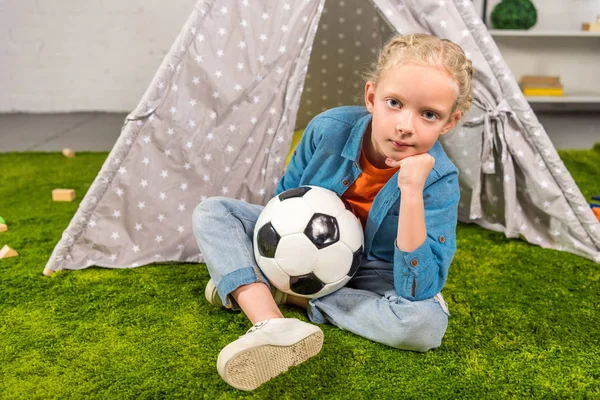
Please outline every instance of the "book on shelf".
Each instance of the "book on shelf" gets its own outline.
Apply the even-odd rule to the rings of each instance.
[[[522,89],[525,96],[564,96],[564,91],[562,87],[558,88],[546,87],[548,88],[542,87],[527,87]]]
[[[556,76],[526,75],[523,75],[519,81],[519,85],[526,96],[564,96],[563,86],[560,81],[560,77]]]
[[[541,86],[545,87],[551,85],[561,85],[560,78],[559,76],[553,76],[531,75],[525,75],[520,78],[519,83],[520,85],[537,86]]]
[[[521,89],[530,88],[536,88],[534,89],[541,88],[545,89],[547,88],[551,88],[555,89],[557,88],[562,89],[563,87],[564,86],[560,83],[552,84],[521,84],[520,82],[519,87],[520,85]]]

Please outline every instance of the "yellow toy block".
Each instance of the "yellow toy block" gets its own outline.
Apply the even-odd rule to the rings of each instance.
[[[600,32],[600,21],[597,23],[583,23],[582,25],[582,29],[583,31]]]
[[[0,251],[0,259],[1,259],[19,256],[18,255],[18,254],[15,250],[11,248],[7,245],[5,245]]]
[[[52,191],[52,195],[53,201],[72,201],[74,200],[76,196],[75,191],[74,189],[55,189]]]
[[[75,153],[72,149],[66,148],[65,147],[62,151],[63,155],[68,158],[73,158],[75,157]]]

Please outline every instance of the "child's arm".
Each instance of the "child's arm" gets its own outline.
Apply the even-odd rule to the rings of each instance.
[[[411,300],[421,300],[435,296],[443,287],[447,278],[448,270],[456,249],[456,230],[458,195],[457,174],[454,172],[441,178],[425,190],[424,185],[435,161],[428,153],[406,158],[400,162],[401,168],[398,178],[398,185],[401,191],[401,197],[394,267],[394,284],[397,294]]]
[[[274,196],[276,196],[286,190],[298,187],[300,184],[302,173],[307,166],[322,136],[314,128],[316,124],[314,123],[315,119],[313,119],[307,126],[290,160],[285,173],[280,180],[276,188]]]

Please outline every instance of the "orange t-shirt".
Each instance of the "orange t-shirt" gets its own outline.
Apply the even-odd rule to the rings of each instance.
[[[376,195],[396,172],[399,168],[393,168],[379,169],[372,165],[367,159],[363,151],[361,151],[360,163],[362,172],[351,186],[343,193],[342,198],[350,204],[355,215],[361,220],[363,227],[365,227],[368,215],[373,202]]]

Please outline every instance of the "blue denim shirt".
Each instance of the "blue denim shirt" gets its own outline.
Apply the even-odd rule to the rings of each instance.
[[[450,265],[456,250],[456,236],[457,210],[459,198],[458,171],[437,141],[429,153],[436,161],[426,181],[423,193],[427,234],[425,242],[412,252],[401,251],[396,244],[397,232],[401,194],[397,184],[398,172],[388,181],[375,197],[366,222],[364,256],[369,260],[382,260],[393,265],[393,284],[398,295],[410,300],[422,300],[435,296],[444,286]],[[304,185],[314,185],[332,190],[341,197],[362,172],[359,163],[363,136],[371,120],[371,114],[362,106],[345,106],[329,110],[318,115],[309,123],[276,190],[276,195],[286,190]]]

